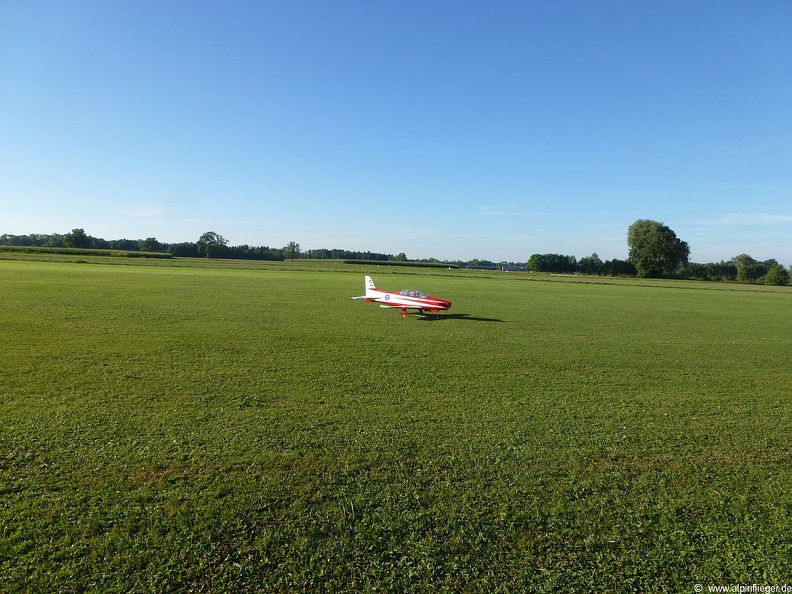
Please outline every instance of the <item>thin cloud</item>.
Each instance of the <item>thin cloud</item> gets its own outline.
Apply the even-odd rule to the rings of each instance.
[[[393,236],[398,237],[428,237],[437,236],[439,232],[435,229],[427,228],[401,228],[393,231]]]
[[[514,216],[534,216],[539,213],[531,213],[519,211],[508,210],[498,206],[481,206],[476,215],[481,216],[509,217]]]
[[[536,237],[532,235],[512,235],[490,234],[477,234],[469,236],[477,239],[500,240],[534,240]]]
[[[792,223],[792,215],[788,215],[769,213],[736,213],[732,214],[727,214],[716,218],[699,221],[699,224],[718,226],[735,226],[758,225],[772,225],[777,224]]]
[[[139,209],[129,213],[130,216],[136,218],[150,218],[158,216],[164,213],[162,210],[154,209]]]
[[[129,212],[128,215],[133,218],[150,219],[154,219],[167,217],[176,211],[176,209],[172,209],[152,206],[143,205],[136,209]]]

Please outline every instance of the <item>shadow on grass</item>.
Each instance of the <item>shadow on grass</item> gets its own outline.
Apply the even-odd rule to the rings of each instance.
[[[433,322],[453,320],[461,320],[485,322],[503,322],[504,320],[499,319],[474,316],[462,313],[460,314],[456,313],[454,314],[441,314],[437,315],[431,314],[426,314],[418,318],[419,320]]]

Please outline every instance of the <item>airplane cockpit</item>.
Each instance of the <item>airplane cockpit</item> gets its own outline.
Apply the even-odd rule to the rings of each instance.
[[[429,295],[425,293],[415,290],[410,289],[407,289],[400,291],[400,295],[424,298],[430,297],[429,296]]]

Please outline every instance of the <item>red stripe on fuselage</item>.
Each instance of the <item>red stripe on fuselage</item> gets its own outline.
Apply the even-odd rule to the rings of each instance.
[[[419,297],[409,296],[373,289],[382,295],[375,298],[367,298],[366,301],[378,303],[382,305],[404,309],[421,309],[433,312],[442,311],[449,308],[451,304],[449,301],[429,296],[425,297]]]

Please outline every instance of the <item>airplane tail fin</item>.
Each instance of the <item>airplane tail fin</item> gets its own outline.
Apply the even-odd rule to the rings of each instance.
[[[377,296],[375,292],[376,288],[373,279],[369,276],[365,276],[365,285],[366,297],[372,297]]]
[[[369,276],[365,276],[365,295],[357,297],[352,297],[352,299],[367,299],[376,298],[378,295],[373,279]]]

